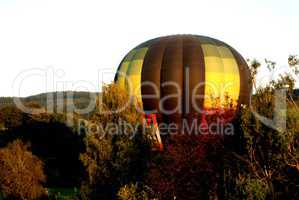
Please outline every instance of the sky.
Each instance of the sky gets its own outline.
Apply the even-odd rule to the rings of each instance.
[[[160,36],[175,34],[193,34],[210,36],[226,42],[236,49],[246,58],[269,59],[274,61],[281,67],[287,66],[287,59],[289,54],[299,54],[299,0],[247,0],[208,0],[204,1],[198,0],[153,0],[149,1],[137,0],[39,0],[0,0],[0,96],[26,96],[47,91],[66,90],[80,90],[99,91],[101,83],[111,81],[118,65],[127,52],[144,41]],[[261,71],[260,79],[270,76],[265,69]]]

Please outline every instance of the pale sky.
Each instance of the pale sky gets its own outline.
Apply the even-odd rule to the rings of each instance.
[[[266,58],[276,61],[279,66],[286,66],[288,54],[299,54],[299,0],[293,0],[242,0],[204,0],[185,1],[169,0],[105,0],[0,0],[0,96],[10,96],[17,95],[26,96],[52,90],[87,90],[96,91],[99,87],[98,75],[101,70],[114,72],[124,55],[141,42],[160,36],[172,34],[194,34],[210,36],[221,40],[229,44],[239,51],[246,58]],[[58,71],[54,81],[60,86],[52,88],[46,88],[46,78],[40,74],[47,70]],[[112,80],[112,73],[105,75],[105,81]],[[66,82],[70,83],[62,89],[61,85]],[[22,82],[21,86],[17,90],[16,88]]]

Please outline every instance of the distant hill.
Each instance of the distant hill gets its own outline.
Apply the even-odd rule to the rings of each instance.
[[[34,103],[38,104],[43,107],[52,106],[56,108],[59,106],[64,108],[65,110],[66,106],[70,106],[74,105],[79,109],[86,108],[91,103],[95,103],[97,98],[99,94],[100,93],[80,92],[67,91],[65,92],[56,92],[44,93],[36,95],[23,98],[15,97],[0,97],[0,108],[6,107],[7,106],[14,105],[14,98],[17,98],[23,102],[24,104],[29,103]]]

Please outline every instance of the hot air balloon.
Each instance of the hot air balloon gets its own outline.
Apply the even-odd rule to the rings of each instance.
[[[228,97],[232,100],[234,109],[234,114],[236,114],[240,105],[248,103],[249,97],[251,91],[250,74],[247,63],[239,53],[231,47],[223,42],[209,37],[193,35],[171,35],[150,40],[139,45],[133,49],[124,57],[117,70],[115,81],[119,86],[127,90],[131,96],[135,96],[137,101],[141,102],[144,113],[148,116],[154,116],[158,117],[158,121],[169,124],[173,123],[182,126],[182,121],[186,119],[190,122],[195,119],[203,120],[203,116],[210,111],[221,108],[221,104],[212,101],[216,99],[220,100]]]

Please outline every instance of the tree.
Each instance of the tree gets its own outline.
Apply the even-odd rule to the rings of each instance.
[[[147,167],[147,159],[149,159],[150,146],[149,145],[147,134],[143,134],[143,126],[142,115],[138,111],[135,104],[130,104],[130,99],[126,92],[116,85],[112,84],[105,87],[103,91],[102,100],[99,104],[99,107],[92,118],[89,123],[95,126],[94,130],[90,127],[85,140],[86,152],[81,154],[80,158],[86,170],[86,176],[81,188],[84,199],[116,199],[119,188],[131,182],[136,182],[141,181],[145,175]],[[111,114],[111,112],[124,107],[129,102],[125,110]]]
[[[82,174],[83,174],[83,166],[79,159],[79,154],[83,152],[84,148],[84,143],[81,135],[78,134],[76,126],[70,127],[67,124],[67,116],[63,114],[48,113],[30,114],[22,112],[15,107],[10,106],[0,109],[0,127],[1,125],[1,120],[5,128],[1,129],[0,140],[0,148],[3,147],[17,139],[21,139],[25,143],[30,143],[30,149],[32,153],[41,159],[45,165],[44,171],[47,177],[47,181],[46,183],[47,187],[76,187],[80,186]],[[77,120],[76,116],[74,119]]]
[[[258,72],[259,67],[260,69],[261,63],[259,61],[255,59],[251,60],[248,59],[247,62],[249,63],[249,67],[251,76],[250,75],[251,79],[251,80],[255,89],[256,89],[257,85],[256,87],[256,76]]]
[[[288,59],[288,63],[291,68],[292,68],[296,75],[298,75],[299,73],[299,59],[297,55],[290,55]]]
[[[1,190],[8,199],[12,199],[31,200],[38,199],[43,196],[46,192],[42,185],[46,180],[43,170],[43,162],[40,160],[29,151],[29,145],[26,145],[19,140],[17,140],[7,145],[7,147],[0,149],[0,186]]]
[[[17,127],[21,125],[22,125],[24,119],[24,115],[21,110],[20,110],[14,106],[7,106],[5,107],[0,109],[0,119],[2,123],[5,128],[12,128]]]
[[[288,75],[282,75],[280,79],[271,81],[266,87],[258,88],[252,99],[251,108],[247,106],[243,106],[239,120],[236,124],[240,124],[239,129],[236,136],[240,145],[236,145],[234,151],[228,153],[225,161],[226,177],[224,177],[226,181],[226,198],[231,199],[294,199],[298,197],[299,173],[299,151],[298,144],[299,140],[298,135],[299,132],[297,122],[299,118],[299,114],[290,98],[294,87],[294,80]],[[272,119],[274,115],[275,90],[281,89],[287,89],[287,105],[286,110],[280,110],[279,115],[284,116],[283,111],[286,111],[286,125],[285,129],[275,129],[264,123],[254,115],[252,108],[260,115]]]

